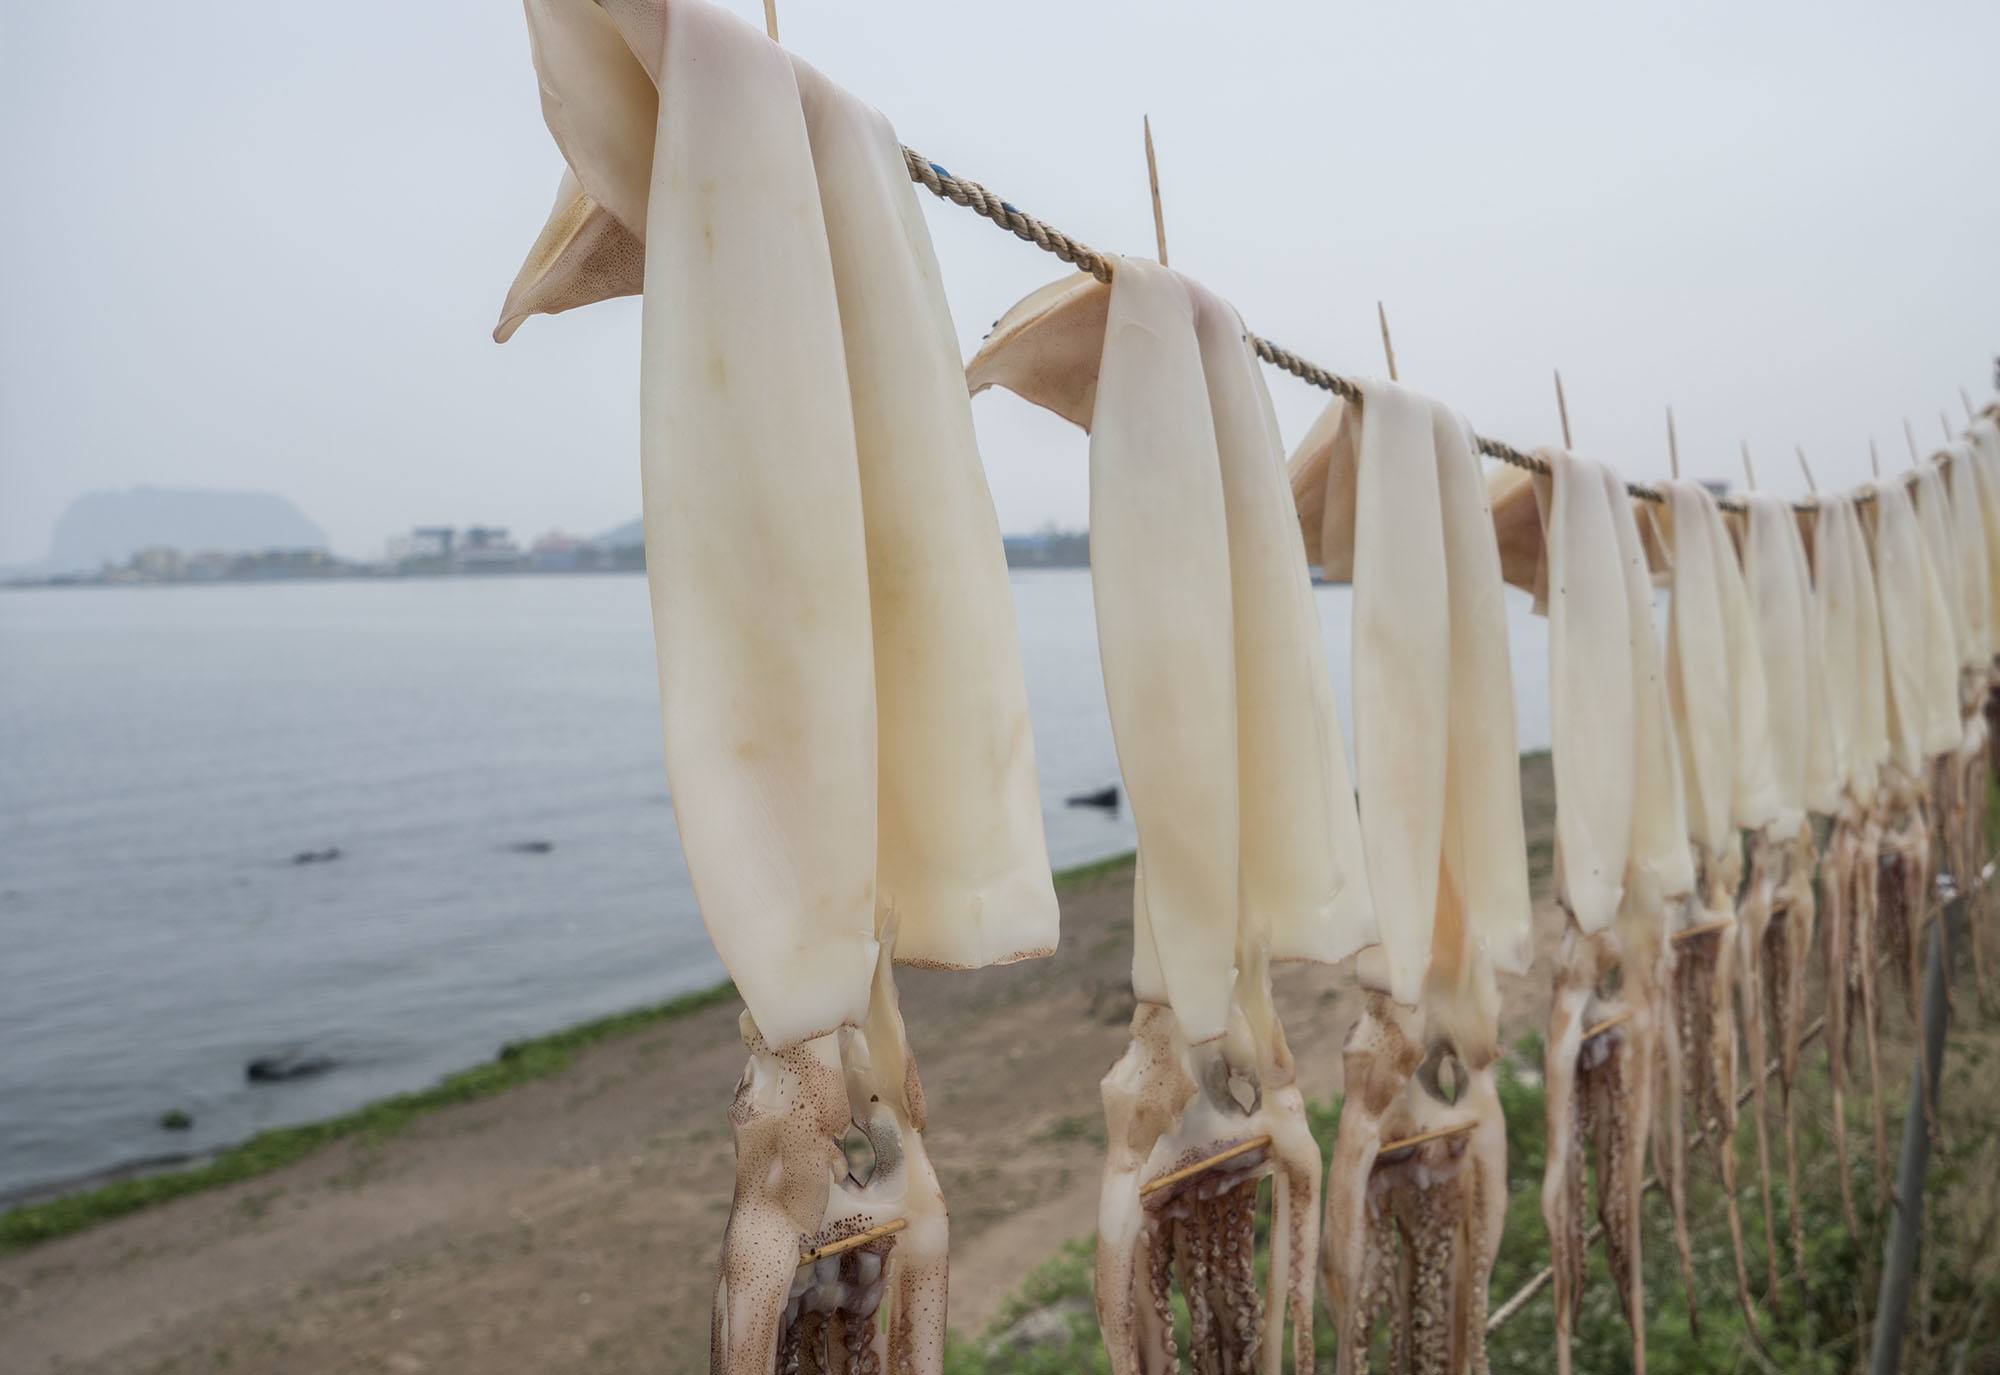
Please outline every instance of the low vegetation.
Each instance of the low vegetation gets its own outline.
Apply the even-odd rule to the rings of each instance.
[[[1865,1097],[1848,1099],[1851,1181],[1861,1215],[1859,1232],[1850,1230],[1842,1214],[1823,1050],[1809,1048],[1799,1093],[1802,1216],[1807,1264],[1803,1275],[1792,1265],[1775,1082],[1772,1091],[1774,1167],[1782,1292],[1779,1306],[1762,1306],[1765,1257],[1753,1127],[1746,1108],[1738,1148],[1741,1202],[1760,1340],[1753,1340],[1738,1302],[1724,1205],[1712,1154],[1701,1148],[1690,1158],[1690,1208],[1698,1321],[1690,1320],[1665,1201],[1650,1194],[1644,1235],[1649,1369],[1655,1372],[1846,1372],[1867,1340],[1864,1316],[1873,1306],[1886,1213],[1875,1201],[1870,1118]],[[1986,1114],[1996,1082],[1990,1052],[2000,1037],[1978,1025],[1953,1041],[1942,1086],[1941,1143],[1932,1160],[1920,1298],[1912,1304],[1904,1369],[2000,1373],[2000,1194],[1993,1185],[2000,1157]],[[956,1341],[947,1360],[948,1375],[1042,1375],[1109,1371],[1093,1319],[1091,1241],[1067,1244],[1032,1273],[980,1339]],[[1509,1218],[1492,1282],[1496,1305],[1544,1268],[1549,1250],[1540,1210],[1545,1104],[1539,1081],[1539,1042],[1526,1037],[1503,1069],[1501,1084],[1509,1137]],[[1598,1252],[1595,1256],[1573,1347],[1577,1370],[1612,1373],[1632,1370],[1630,1335]],[[1494,1375],[1544,1375],[1552,1368],[1553,1298],[1546,1288],[1490,1340],[1489,1355]],[[1912,1049],[1895,1041],[1890,1141],[1898,1140]],[[1330,1156],[1338,1104],[1315,1104],[1310,1117],[1323,1151]],[[1317,1331],[1320,1356],[1330,1370],[1335,1341],[1323,1310]],[[1961,989],[1961,1012],[1971,1012],[1971,989]]]

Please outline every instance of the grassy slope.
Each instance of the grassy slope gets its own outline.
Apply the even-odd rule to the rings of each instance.
[[[1849,1232],[1841,1215],[1822,1062],[1812,1066],[1800,1102],[1803,1215],[1812,1297],[1802,1304],[1797,1287],[1787,1288],[1781,1312],[1760,1311],[1759,1324],[1769,1356],[1750,1356],[1745,1319],[1737,1303],[1723,1201],[1708,1153],[1690,1159],[1690,1225],[1693,1236],[1699,1328],[1689,1323],[1667,1207],[1658,1194],[1648,1196],[1644,1243],[1649,1369],[1659,1372],[1774,1369],[1835,1375],[1853,1364],[1856,1292],[1872,1294],[1882,1218],[1872,1205],[1866,1105],[1849,1101],[1851,1167],[1862,1223],[1859,1237]],[[1030,1275],[981,1341],[954,1343],[947,1375],[1047,1375],[1108,1370],[1092,1316],[1091,1242],[1067,1245]],[[1539,1061],[1539,1048],[1527,1043],[1503,1069],[1501,1084],[1509,1138],[1509,1215],[1491,1286],[1496,1305],[1542,1268],[1549,1253],[1540,1205],[1545,1098],[1538,1084],[1518,1071]],[[1577,1369],[1608,1373],[1632,1370],[1630,1335],[1596,1247],[1572,1346]],[[1491,1371],[1545,1375],[1551,1364],[1553,1298],[1546,1289],[1488,1343]],[[1746,1109],[1738,1152],[1748,1263],[1753,1278],[1765,1272],[1753,1129]],[[1935,1307],[2000,1302],[2000,1276],[1974,1277],[1963,1266],[1939,1264],[1933,1277]],[[1070,1339],[1025,1350],[1011,1349],[998,1335],[1027,1313],[1056,1305],[1072,1315]],[[1965,1260],[1987,1226],[1954,1209],[1937,1208],[1927,1245]],[[1975,1133],[1951,1134],[1934,1186],[1964,1177],[1986,1149]],[[1775,1164],[1781,1271],[1794,1287],[1786,1229],[1789,1215],[1781,1164]],[[1314,1105],[1311,1122],[1323,1152],[1330,1156],[1338,1105]],[[1323,1308],[1317,1328],[1320,1355],[1330,1368],[1334,1342]],[[1386,1357],[1386,1340],[1378,1329],[1377,1365]]]

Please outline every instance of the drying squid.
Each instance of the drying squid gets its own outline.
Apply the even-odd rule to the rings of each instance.
[[[1748,597],[1729,531],[1713,495],[1700,483],[1676,481],[1663,485],[1664,502],[1651,513],[1671,552],[1671,593],[1667,639],[1667,689],[1682,764],[1687,833],[1696,881],[1672,937],[1673,964],[1663,1036],[1671,1035],[1683,1069],[1683,1084],[1668,1083],[1666,1165],[1659,1171],[1668,1191],[1692,1314],[1692,1266],[1685,1220],[1684,1145],[1686,1112],[1710,1142],[1722,1180],[1741,1307],[1755,1325],[1738,1207],[1735,1146],[1737,1034],[1731,999],[1738,943],[1736,903],[1743,876],[1742,833],[1764,828],[1776,810],[1765,739],[1766,693]]]
[[[1877,810],[1882,822],[1875,915],[1875,937],[1914,1016],[1917,1008],[1926,917],[1932,830],[1925,816],[1927,759],[1954,751],[1960,742],[1957,657],[1949,616],[1906,485],[1891,479],[1873,484],[1874,501],[1867,504],[1881,629],[1890,756],[1879,772]],[[1878,1082],[1875,1100],[1878,1189],[1887,1202],[1885,1106]],[[1881,1017],[1883,998],[1879,992],[1869,1013],[1871,1021]]]
[[[1983,692],[1992,657],[1985,641],[1984,579],[1974,579],[1968,588],[1967,555],[1984,565],[1983,528],[1977,519],[1961,524],[1959,516],[1975,516],[1972,502],[1956,500],[1947,476],[1962,465],[1957,461],[1963,446],[1955,445],[1918,469],[1911,484],[1920,533],[1946,609],[1947,634],[1956,666],[1952,695],[1954,728],[1952,746],[1934,753],[1929,765],[1930,819],[1937,840],[1941,874],[1957,880],[1977,842],[1970,832],[1977,815],[1967,787],[1972,780],[1972,755],[1984,752]],[[1963,544],[1969,534],[1979,537],[1979,544],[1967,549]],[[1972,597],[1980,599],[1976,614],[1973,609]],[[1970,498],[1969,485],[1960,488]]]
[[[1820,869],[1820,919],[1827,1008],[1826,1045],[1833,1106],[1833,1128],[1844,1216],[1850,1228],[1858,1227],[1850,1174],[1845,1105],[1853,1026],[1861,1024],[1867,1041],[1871,1096],[1879,1098],[1879,1053],[1875,1039],[1875,938],[1876,874],[1881,843],[1880,774],[1890,754],[1881,616],[1867,544],[1853,498],[1840,495],[1820,499],[1814,517],[1813,561],[1815,606],[1826,663],[1827,720],[1840,773],[1840,796]]]
[[[1138,831],[1131,1045],[1102,1081],[1109,1144],[1099,1211],[1096,1301],[1112,1368],[1121,1375],[1179,1367],[1168,1296],[1178,1285],[1193,1317],[1189,1354],[1197,1372],[1279,1371],[1288,1350],[1296,1370],[1310,1370],[1320,1160],[1269,986],[1273,960],[1339,961],[1373,936],[1372,903],[1325,658],[1271,407],[1239,317],[1199,284],[1140,259],[1118,259],[1110,287],[1081,275],[1035,292],[1005,315],[966,371],[971,390],[1003,386],[1090,430],[1093,588],[1114,739]],[[1260,1293],[1252,1272],[1258,1180],[1274,1178],[1268,1289]]]
[[[1976,438],[1968,437],[1949,445],[1942,475],[1951,517],[1951,543],[1957,562],[1960,713],[1963,721],[1961,742],[1953,761],[1953,784],[1958,800],[1957,812],[1943,838],[1943,864],[1961,893],[1975,891],[1985,860],[1985,805],[1990,777],[1989,730],[1985,712],[1991,685],[1996,644],[1993,633],[1989,559],[1979,452]],[[1984,1000],[1988,980],[1985,923],[1976,919],[1969,923],[1976,987]]]
[[[1373,1325],[1388,1312],[1392,1369],[1402,1373],[1484,1371],[1487,1289],[1506,1209],[1506,1140],[1497,1087],[1497,969],[1523,973],[1528,964],[1529,903],[1499,552],[1470,431],[1461,416],[1393,384],[1363,381],[1361,403],[1333,402],[1294,455],[1291,474],[1309,557],[1332,579],[1353,581],[1355,722],[1362,836],[1380,933],[1358,963],[1368,1002],[1344,1044],[1346,1093],[1328,1182],[1323,1264],[1343,1372],[1365,1369]]]
[[[1766,492],[1746,497],[1740,555],[1766,681],[1768,746],[1776,801],[1774,817],[1750,837],[1748,879],[1739,906],[1739,1001],[1752,1081],[1766,1230],[1769,1301],[1778,1303],[1778,1265],[1769,1157],[1765,1067],[1768,1043],[1774,1039],[1781,1094],[1793,1250],[1803,1275],[1803,1229],[1798,1210],[1796,1130],[1792,1099],[1804,1026],[1805,977],[1814,943],[1817,902],[1814,883],[1818,854],[1808,813],[1832,814],[1839,806],[1821,675],[1820,625],[1814,606],[1810,571],[1800,532],[1789,503]]]
[[[527,0],[544,115],[567,164],[554,210],[508,296],[495,337],[507,338],[526,317],[643,291],[642,479],[669,773],[684,852],[706,925],[747,1005],[741,1028],[751,1056],[729,1116],[737,1141],[737,1186],[714,1293],[711,1366],[738,1375],[784,1368],[937,1372],[943,1363],[948,1219],[923,1143],[923,1094],[894,994],[894,962],[964,969],[1048,953],[1057,932],[1009,588],[935,261],[895,135],[881,116],[705,0]],[[872,1146],[872,1168],[848,1170],[840,1141],[856,1132]]]
[[[1977,416],[1966,432],[1973,460],[1970,471],[1975,481],[1982,518],[1983,542],[1987,560],[1985,575],[1987,589],[1988,635],[1994,646],[1994,657],[1989,661],[1988,684],[1983,710],[1986,718],[1989,750],[1988,775],[2000,775],[2000,426],[1992,413]]]
[[[1673,960],[1668,938],[1673,913],[1695,888],[1679,754],[1652,616],[1651,584],[1644,547],[1622,483],[1604,467],[1561,450],[1539,453],[1548,471],[1532,481],[1545,532],[1536,587],[1549,616],[1551,714],[1555,776],[1558,898],[1567,915],[1546,1042],[1548,1159],[1542,1197],[1555,1271],[1557,1370],[1570,1370],[1570,1341],[1584,1278],[1589,1174],[1594,1173],[1609,1268],[1632,1333],[1635,1370],[1646,1367],[1640,1220],[1644,1168]]]

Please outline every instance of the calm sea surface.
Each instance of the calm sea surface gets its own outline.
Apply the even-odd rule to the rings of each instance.
[[[265,1127],[327,1116],[492,1056],[501,1043],[710,984],[723,976],[692,901],[665,782],[646,585],[637,575],[0,592],[0,1195],[165,1153],[213,1149]],[[1087,573],[1037,570],[1013,575],[1053,864],[1061,868],[1132,847],[1130,815],[1064,808],[1065,795],[1116,781]],[[1545,631],[1518,600],[1511,604],[1522,748],[1547,746]],[[262,1086],[245,1082],[247,1061],[282,1052],[332,1058],[337,1067],[316,1077]],[[1345,713],[1349,603],[1345,588],[1316,594]],[[171,1108],[192,1114],[193,1130],[168,1133],[157,1122]],[[337,860],[295,865],[295,854],[338,847]]]

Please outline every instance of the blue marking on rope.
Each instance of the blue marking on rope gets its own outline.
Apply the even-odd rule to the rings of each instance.
[[[929,165],[933,172],[941,178],[949,178],[952,176],[945,167],[933,160]]]
[[[1009,202],[1004,201],[1001,203],[1003,210],[1010,214],[1020,214],[1021,212]]]

